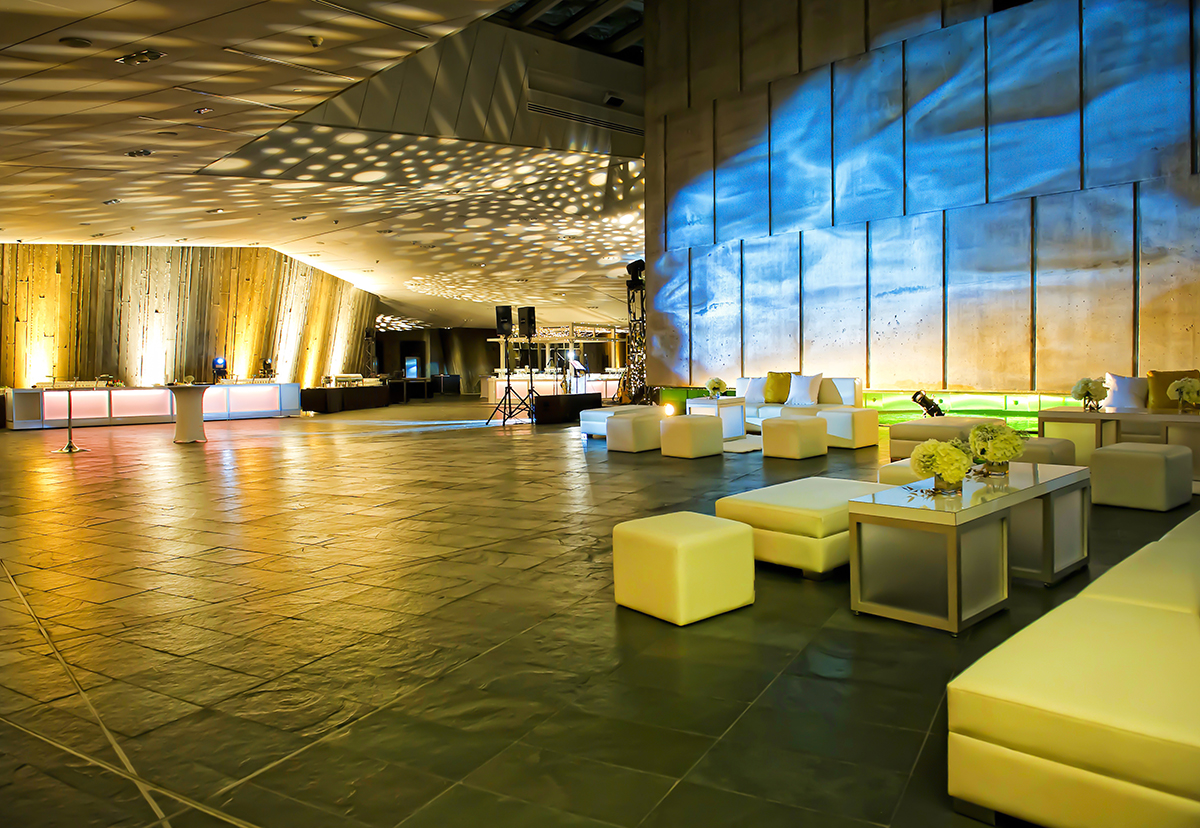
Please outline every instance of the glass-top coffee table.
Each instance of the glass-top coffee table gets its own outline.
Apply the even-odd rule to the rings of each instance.
[[[857,613],[867,613],[944,630],[955,634],[1007,606],[1009,576],[1028,578],[1050,585],[1087,564],[1090,473],[1086,467],[1012,463],[1008,477],[968,477],[960,494],[934,494],[932,478],[849,501],[851,609]]]

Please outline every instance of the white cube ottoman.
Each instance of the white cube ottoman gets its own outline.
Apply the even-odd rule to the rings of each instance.
[[[777,417],[764,420],[761,427],[764,456],[791,459],[803,459],[827,454],[827,426],[824,419],[817,417]]]
[[[754,528],[754,554],[757,559],[801,569],[805,577],[816,579],[849,562],[848,503],[850,499],[887,490],[894,487],[867,482],[819,477],[813,477],[776,485],[719,499],[716,503],[716,516],[744,522]]]
[[[879,445],[879,428],[878,411],[870,408],[841,407],[824,409],[817,412],[817,416],[826,421],[828,430],[828,445],[835,448],[854,449]]]
[[[634,453],[660,449],[660,428],[661,418],[652,414],[630,413],[609,417],[606,422],[606,447],[608,451],[630,452]]]
[[[913,449],[922,442],[931,439],[947,441],[957,438],[966,441],[972,428],[981,424],[1005,424],[1004,419],[949,416],[942,417],[929,417],[893,425],[889,427],[890,459],[895,460],[910,457]]]
[[[718,417],[702,415],[681,415],[662,419],[660,425],[661,453],[665,456],[685,458],[696,458],[723,454],[723,431],[722,420]]]
[[[1021,462],[1040,464],[1067,465],[1075,465],[1075,444],[1070,440],[1058,438],[1036,437],[1026,441],[1024,453],[1017,459]]]
[[[613,416],[620,416],[632,414],[646,414],[659,417],[665,416],[665,408],[658,406],[632,405],[623,405],[619,406],[610,406],[593,409],[587,409],[580,412],[580,429],[583,434],[594,437],[606,437],[606,428],[607,420]]]
[[[616,603],[681,626],[752,604],[754,600],[754,560],[752,531],[746,524],[691,512],[679,512],[623,522],[613,528],[614,591]]]
[[[1190,502],[1192,495],[1192,452],[1185,446],[1135,443],[1118,443],[1093,450],[1090,460],[1092,503],[1144,510],[1167,511]]]
[[[877,479],[880,484],[886,484],[890,486],[901,486],[917,482],[926,478],[913,470],[911,464],[911,457],[884,465],[879,470]]]

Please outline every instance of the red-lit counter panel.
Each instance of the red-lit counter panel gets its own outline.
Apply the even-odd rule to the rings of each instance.
[[[68,415],[68,393],[73,424],[80,427],[89,426],[175,422],[174,397],[167,387],[150,388],[52,389],[6,389],[6,426],[13,429],[66,428]],[[204,417],[206,421],[296,416],[300,415],[300,385],[295,383],[248,383],[211,385],[204,394]]]

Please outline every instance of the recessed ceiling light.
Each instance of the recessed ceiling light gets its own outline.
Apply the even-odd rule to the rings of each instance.
[[[177,132],[169,131],[161,131],[156,133],[157,135],[162,136],[166,136],[171,137],[179,135]]]
[[[305,216],[301,216],[292,218],[291,220],[294,221],[302,221],[307,219],[308,217],[306,214]]]
[[[210,214],[220,214],[225,211],[221,208],[214,208],[216,209],[211,209],[207,211]]]
[[[130,157],[146,157],[152,155],[152,151],[147,149],[139,149],[131,151],[124,153]]]
[[[114,198],[101,202],[105,205],[113,205],[121,203],[121,199]]]
[[[59,43],[72,48],[86,48],[92,46],[92,41],[88,39],[80,37],[75,37],[67,36],[59,39]]]
[[[153,49],[147,49],[117,58],[115,62],[121,63],[126,65],[135,66],[160,59],[166,54]]]
[[[202,115],[212,113],[214,110],[210,108],[204,107],[194,109],[194,113]]]

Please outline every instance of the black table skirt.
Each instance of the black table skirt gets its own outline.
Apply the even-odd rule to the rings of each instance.
[[[355,410],[385,407],[389,406],[388,387],[381,386],[369,386],[334,388],[313,388],[301,390],[301,406],[302,410],[320,413],[334,413],[346,410]]]

